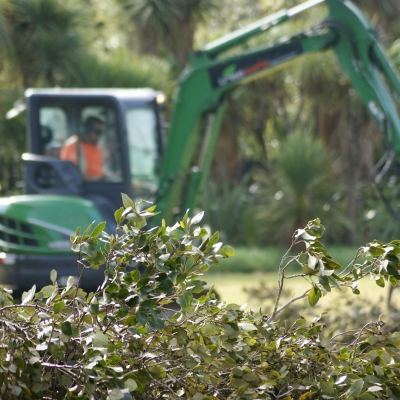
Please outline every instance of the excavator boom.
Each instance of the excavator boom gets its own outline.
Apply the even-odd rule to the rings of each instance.
[[[221,122],[223,117],[225,96],[241,85],[257,79],[302,56],[313,52],[330,50],[334,51],[343,69],[373,118],[383,133],[388,144],[400,160],[400,121],[395,99],[400,96],[400,82],[371,25],[358,8],[348,0],[309,0],[289,10],[284,10],[225,36],[205,46],[202,50],[192,52],[188,66],[181,75],[174,104],[166,149],[161,168],[160,193],[157,203],[167,221],[173,221],[174,213],[183,213],[188,209],[192,209],[208,175]],[[329,8],[327,17],[313,28],[295,35],[287,40],[245,51],[233,56],[223,56],[227,51],[238,46],[252,37],[266,32],[273,27],[287,22],[300,13],[323,3]],[[197,150],[199,142],[202,150]]]

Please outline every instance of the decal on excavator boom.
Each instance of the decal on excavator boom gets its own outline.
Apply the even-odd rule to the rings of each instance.
[[[283,47],[279,46],[275,48],[270,49],[246,56],[242,56],[242,58],[235,61],[227,61],[209,69],[209,71],[211,82],[213,88],[223,87],[229,84],[236,82],[245,77],[289,60],[296,57],[304,52],[300,42],[294,42]]]

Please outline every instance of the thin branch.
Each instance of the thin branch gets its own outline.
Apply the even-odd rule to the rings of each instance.
[[[311,289],[311,288],[304,292],[303,294],[296,297],[292,297],[291,300],[290,300],[277,310],[276,311],[272,316],[268,318],[268,322],[272,321],[275,316],[277,315],[291,304],[296,301],[306,297]]]
[[[354,334],[359,332],[361,332],[359,331],[363,329],[361,328],[362,329],[350,330],[343,332],[341,332],[333,336],[332,336],[331,340],[333,340],[340,336],[348,335],[350,334]]]
[[[346,276],[352,272],[354,267],[354,265],[357,259],[362,255],[362,251],[360,247],[357,251],[356,255],[350,264],[346,267],[345,268],[340,274],[341,277]],[[349,270],[349,271],[346,270],[350,269]]]
[[[41,365],[47,367],[62,369],[77,369],[81,368],[81,365],[79,364],[71,365],[61,364],[57,364],[46,362],[42,362]]]
[[[280,394],[277,395],[277,398],[282,398],[287,397],[293,392],[293,388],[289,389],[287,392]]]
[[[295,232],[292,237],[292,242],[289,248],[284,255],[280,263],[278,271],[278,291],[275,302],[273,311],[271,315],[268,320],[268,322],[273,320],[277,314],[278,312],[278,308],[283,288],[283,287],[285,276],[284,272],[287,267],[291,263],[297,258],[292,258],[284,267],[283,264],[288,257],[289,259],[288,255],[293,248],[295,244],[301,242],[297,240],[295,236]]]
[[[305,277],[309,275],[306,274],[297,274],[293,275],[290,276],[284,278],[286,279],[291,279],[301,277]]]
[[[44,312],[47,312],[48,310],[36,304],[32,305],[28,304],[13,304],[15,305],[10,305],[0,308],[0,313],[8,309],[21,308],[34,308]]]

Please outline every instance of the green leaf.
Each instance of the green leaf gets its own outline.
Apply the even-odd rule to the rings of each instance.
[[[331,292],[331,287],[329,282],[329,278],[326,276],[320,276],[319,278],[319,282],[324,289],[328,292]]]
[[[71,337],[73,335],[72,330],[71,322],[67,321],[61,324],[61,330],[64,335]]]
[[[94,255],[93,257],[89,257],[88,256],[87,261],[92,264],[90,267],[96,269],[98,269],[97,266],[102,265],[104,262],[104,256],[101,251],[95,251]]]
[[[124,398],[124,394],[123,393],[120,389],[116,388],[114,388],[108,392],[108,397],[106,397],[110,400],[120,400]]]
[[[342,266],[338,263],[328,258],[324,257],[323,260],[324,263],[326,268],[329,269],[334,270],[342,268]]]
[[[38,315],[41,319],[49,320],[50,318],[50,317],[47,313],[41,312],[39,312]]]
[[[163,320],[157,317],[151,316],[148,322],[151,328],[156,329],[163,329],[165,326],[165,324]]]
[[[250,371],[248,371],[243,374],[242,378],[248,382],[252,382],[257,380],[257,375],[254,373]]]
[[[122,207],[120,208],[116,211],[115,211],[114,215],[115,221],[116,221],[118,225],[119,224],[123,221],[123,219],[122,215],[124,211],[124,208]]]
[[[383,288],[384,286],[385,288],[385,282],[383,277],[380,277],[380,278],[375,281],[375,282],[378,286]]]
[[[200,237],[204,237],[208,235],[209,234],[207,230],[205,228],[201,228],[200,231],[197,236]]]
[[[126,325],[131,326],[137,325],[136,324],[136,317],[134,316],[128,316],[130,317],[126,318],[125,323]]]
[[[389,281],[392,286],[395,287],[397,286],[398,282],[396,278],[394,276],[390,275],[389,277]]]
[[[320,386],[322,393],[330,395],[330,394],[334,394],[334,387],[332,383],[328,381],[321,381],[320,384]]]
[[[136,390],[138,387],[138,386],[135,380],[131,378],[128,378],[124,383],[125,387],[131,392]]]
[[[68,281],[67,279],[67,284],[65,290],[66,291],[68,291],[73,285],[75,280],[74,276],[69,276]]]
[[[236,394],[240,399],[243,396],[247,389],[249,385],[250,384],[246,383],[244,384],[237,389]],[[241,379],[240,381],[242,381]]]
[[[134,205],[132,200],[127,195],[123,193],[121,193],[122,199],[123,204],[125,208],[132,207],[132,209]]]
[[[22,391],[22,387],[16,385],[12,385],[11,389],[11,393],[13,396],[17,396],[18,397]]]
[[[339,377],[338,377],[335,382],[335,385],[339,385],[346,381],[347,377],[347,375],[343,375]]]
[[[219,241],[219,234],[220,233],[216,232],[208,239],[208,247],[210,247],[215,244]]]
[[[248,321],[243,321],[238,324],[241,329],[246,332],[255,331],[257,331],[257,327],[255,325]]]
[[[390,386],[390,389],[395,396],[400,397],[400,388],[396,386]]]
[[[98,315],[99,313],[99,305],[96,301],[96,303],[92,302],[90,305],[90,313],[94,315]]]
[[[96,221],[93,221],[86,229],[82,235],[83,236],[89,235],[88,234],[92,227],[94,222]]]
[[[63,310],[65,306],[65,302],[63,300],[61,301],[60,301],[55,304],[54,303],[53,309],[54,313],[58,313],[62,311]]]
[[[314,287],[309,291],[308,296],[309,304],[313,307],[317,304],[322,295],[320,288]]]
[[[168,293],[172,288],[173,286],[173,282],[169,279],[167,278],[160,282],[159,286],[158,286],[160,290],[164,292],[164,293]]]
[[[53,269],[50,274],[50,279],[52,282],[54,286],[57,279],[57,271]]]
[[[304,264],[302,267],[302,273],[306,275],[314,275],[318,273],[318,271],[319,270],[310,268],[308,264]]]
[[[364,385],[364,383],[363,379],[358,379],[353,382],[349,390],[348,397],[354,397],[358,396],[361,392]]]
[[[180,305],[182,310],[184,311],[188,309],[191,305],[193,298],[193,294],[189,291],[185,291],[182,296],[178,297],[176,300],[176,302]]]
[[[384,389],[380,386],[375,385],[368,388],[369,393],[370,392],[375,392],[383,390]]]
[[[125,304],[129,307],[131,308],[137,306],[139,304],[140,300],[139,296],[135,295],[132,295],[125,298]]]
[[[218,326],[208,323],[209,324],[205,324],[201,329],[201,334],[202,332],[203,336],[209,337],[213,336],[218,335],[219,331],[220,331],[218,327]]]
[[[194,216],[191,220],[191,224],[198,224],[202,219],[204,215],[204,211],[201,212]]]
[[[240,389],[241,388],[245,386],[246,386],[247,389],[248,384],[245,380],[241,379],[233,378],[231,380],[231,385]]]
[[[21,299],[21,304],[25,304],[30,302],[34,297],[36,290],[36,285],[33,285],[31,289],[27,292],[23,292]]]
[[[203,287],[203,286],[207,285],[207,282],[200,280],[195,279],[191,280],[187,283],[191,285]]]
[[[308,330],[308,334],[311,336],[312,335],[314,335],[321,331],[322,326],[320,325],[316,325],[314,326]]]
[[[231,257],[236,256],[236,252],[235,251],[232,247],[228,245],[225,245],[221,247],[218,253],[224,257],[224,258],[228,258]]]
[[[93,257],[95,254],[95,249],[93,245],[87,242],[81,243],[79,251],[84,254],[85,254],[90,257]]]
[[[185,273],[180,273],[176,276],[176,279],[175,280],[177,284],[181,283],[185,281],[187,277],[187,274]]]
[[[108,337],[104,334],[100,332],[95,333],[92,338],[93,346],[98,347],[107,347],[108,343]]]
[[[319,219],[315,219],[315,220],[309,222],[306,227],[305,230],[309,235],[317,238],[321,238],[323,236],[325,229],[323,225],[321,224]]]
[[[164,368],[162,366],[158,365],[153,365],[155,366],[150,366],[148,369],[148,371],[153,377],[157,379],[161,379],[166,377],[166,372]]]
[[[139,310],[136,314],[136,318],[138,322],[144,326],[148,321],[148,317],[147,313],[140,311]]]
[[[153,213],[154,211],[157,207],[157,205],[152,205],[154,206],[149,207],[145,210],[147,214],[148,213]],[[153,204],[151,203],[149,202],[149,204]]]
[[[383,250],[379,245],[380,244],[373,244],[375,245],[371,245],[368,249],[369,253],[374,257],[378,257],[385,254],[384,248]]]
[[[99,236],[104,230],[106,223],[104,220],[103,222],[99,223],[93,230],[93,231],[90,236],[91,238],[95,238]]]

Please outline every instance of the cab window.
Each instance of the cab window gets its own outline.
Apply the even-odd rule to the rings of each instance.
[[[43,104],[39,110],[40,131],[42,147],[42,154],[62,159],[68,159],[75,164],[85,180],[98,180],[122,182],[122,171],[117,119],[116,111],[112,105],[105,102],[97,101],[93,103],[59,99],[52,99],[51,104]],[[88,149],[92,148],[86,145],[88,141],[86,137],[88,128],[99,132],[95,145],[99,148],[89,157]],[[68,158],[65,158],[65,148],[68,144],[71,147]],[[99,171],[101,168],[101,172],[97,172],[95,177],[91,177],[89,172],[94,170]]]
[[[155,191],[157,183],[158,150],[157,143],[157,122],[155,110],[152,108],[143,108],[129,109],[126,114],[126,122],[129,152],[131,181],[135,193],[144,196],[148,196]]]

